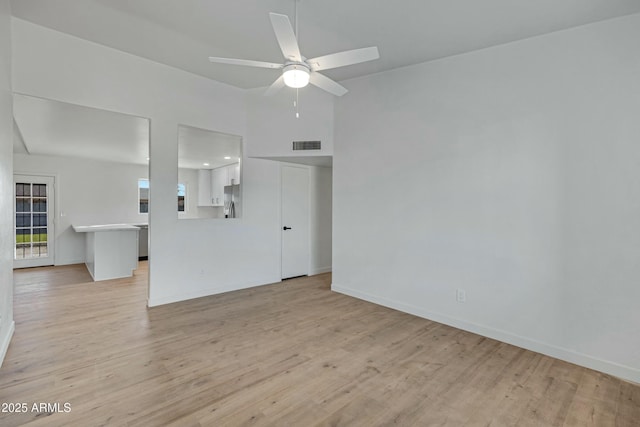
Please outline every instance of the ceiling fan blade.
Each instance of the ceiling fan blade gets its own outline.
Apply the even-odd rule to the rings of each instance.
[[[310,83],[336,96],[342,96],[349,91],[341,85],[327,77],[317,72],[311,72],[310,75]]]
[[[368,48],[355,49],[313,58],[306,61],[314,71],[326,70],[373,60],[380,58],[377,47],[366,47]]]
[[[285,86],[284,79],[285,78],[281,75],[278,79],[275,80],[269,88],[265,91],[263,95],[266,96],[270,96],[274,94],[280,90]]]
[[[285,15],[274,13],[270,13],[270,19],[277,39],[284,56],[287,60],[301,62],[302,59],[299,48],[293,28],[287,15]]]
[[[209,61],[213,63],[219,63],[235,65],[247,66],[265,68],[275,69],[279,69],[283,68],[283,64],[281,64],[266,62],[250,60],[238,59],[227,58],[215,57],[209,57]]]

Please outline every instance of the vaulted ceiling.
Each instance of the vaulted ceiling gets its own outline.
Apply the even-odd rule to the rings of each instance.
[[[376,45],[380,51],[380,60],[325,72],[327,76],[337,80],[347,79],[475,50],[623,15],[640,12],[640,0],[327,0],[298,0],[299,41],[303,55],[312,57],[345,50]],[[279,74],[278,70],[256,69],[208,63],[208,55],[281,62],[281,55],[268,16],[269,11],[288,14],[293,22],[295,0],[13,0],[11,4],[13,16],[66,33],[242,88],[251,88],[269,85]]]
[[[14,93],[14,122],[15,128],[14,153],[75,157],[121,163],[147,165],[149,158],[149,119],[119,113],[81,106]],[[242,137],[183,126],[180,126],[178,133],[179,150],[178,167],[193,169],[209,169],[237,162],[241,155]]]
[[[303,54],[309,57],[369,46],[379,46],[380,60],[322,72],[338,81],[471,51],[628,14],[640,13],[640,0],[398,0],[298,0],[299,43]],[[279,74],[279,70],[257,69],[209,63],[208,55],[280,62],[282,57],[269,20],[268,12],[288,14],[294,22],[294,0],[11,0],[12,14],[19,18],[148,59],[242,88],[268,86]],[[148,125],[145,119],[30,97],[17,95],[14,99],[17,140],[15,151],[36,154],[70,155],[145,164],[148,150]],[[192,129],[182,135],[183,143],[195,152],[202,135]],[[184,167],[198,167],[204,154],[190,157],[181,152]],[[306,160],[310,165],[327,159],[311,158]]]

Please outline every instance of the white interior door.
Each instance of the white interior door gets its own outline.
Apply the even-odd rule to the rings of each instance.
[[[45,176],[34,176],[15,174],[14,180],[14,268],[34,267],[54,264],[54,228],[53,224],[54,212],[54,178]]]
[[[309,224],[310,220],[309,195],[309,168],[282,165],[281,171],[281,208],[282,222],[281,226],[282,240],[282,279],[305,275],[309,274]]]

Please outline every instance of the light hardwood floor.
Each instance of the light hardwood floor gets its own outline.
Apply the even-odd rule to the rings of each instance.
[[[640,426],[640,387],[613,377],[440,324],[331,292],[330,273],[153,308],[146,309],[146,262],[133,278],[92,283],[83,265],[15,271],[15,309],[16,331],[0,374],[0,402],[28,403],[28,413],[0,413],[0,426],[62,426],[239,426],[246,425],[303,426],[323,425],[332,426]],[[70,403],[72,412],[30,412],[33,403]]]

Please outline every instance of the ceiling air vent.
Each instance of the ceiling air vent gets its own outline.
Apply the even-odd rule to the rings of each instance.
[[[321,141],[317,140],[319,141],[293,141],[293,149],[294,151],[299,150],[320,150],[321,148]]]

